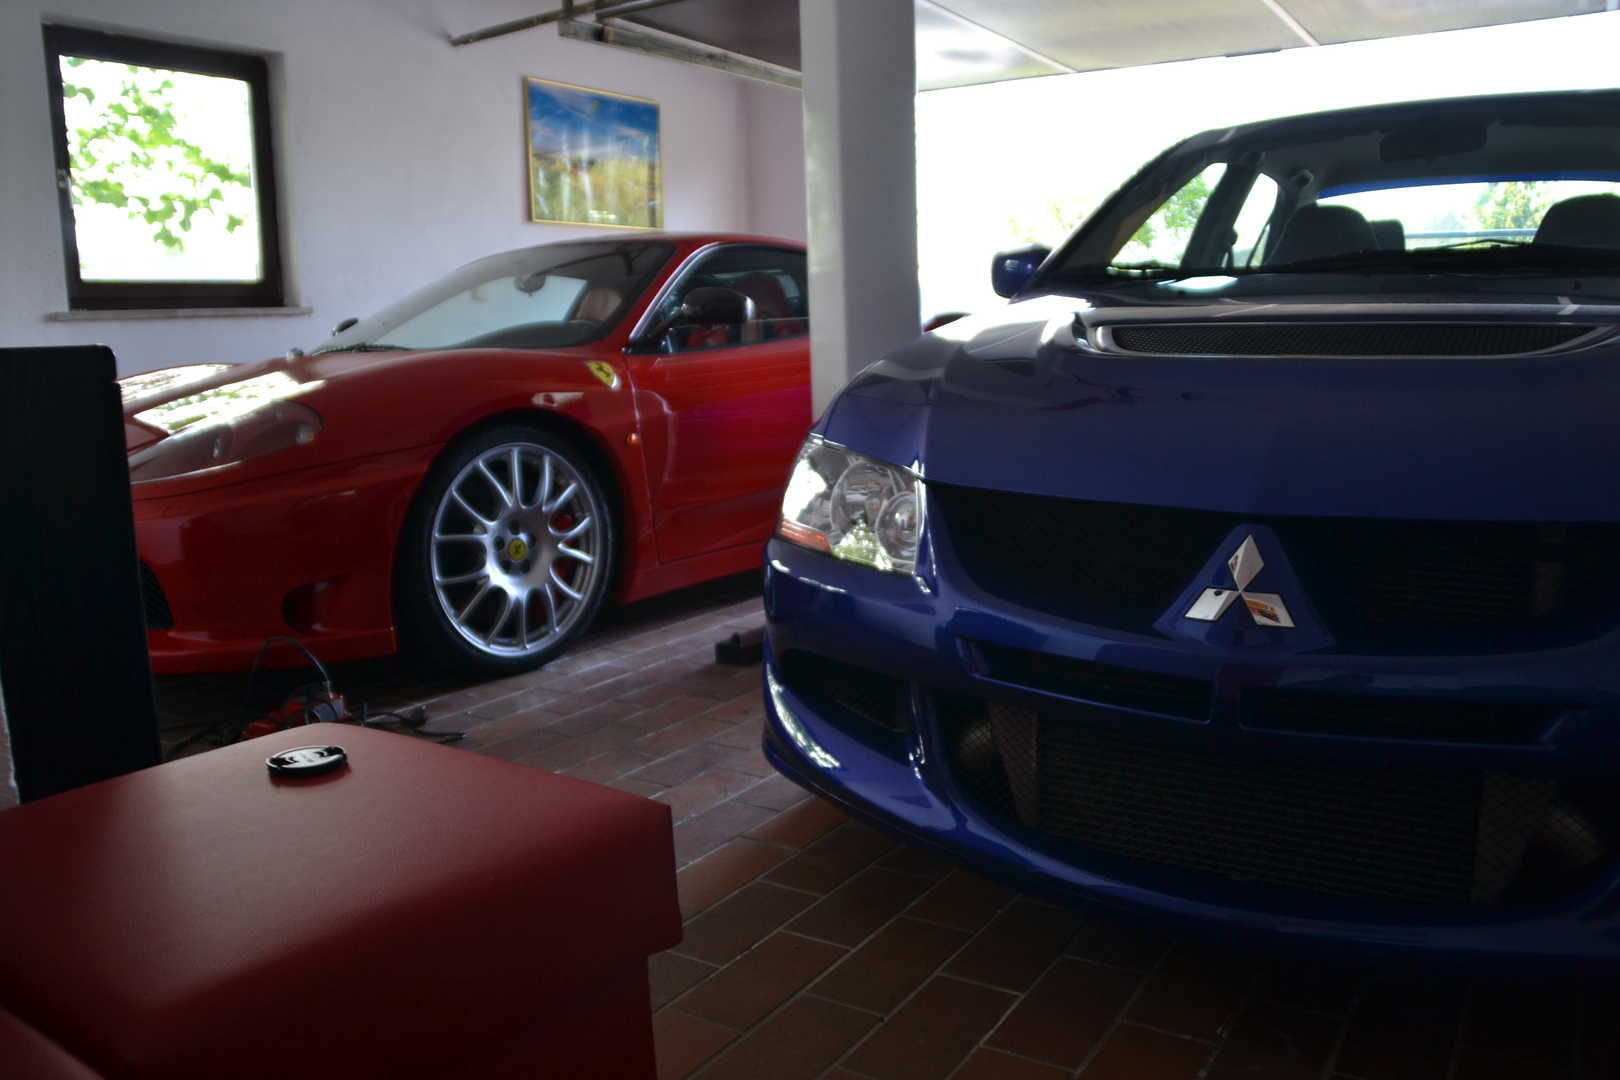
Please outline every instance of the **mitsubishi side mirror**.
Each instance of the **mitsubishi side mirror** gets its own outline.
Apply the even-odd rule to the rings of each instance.
[[[999,252],[993,257],[991,269],[992,287],[999,296],[1011,298],[1032,279],[1038,269],[1051,252],[1049,248],[1038,245],[1029,245],[1025,247]]]

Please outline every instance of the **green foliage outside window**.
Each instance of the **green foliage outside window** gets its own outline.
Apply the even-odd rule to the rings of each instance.
[[[174,85],[167,72],[125,64],[128,74],[117,97],[102,102],[91,126],[69,128],[68,143],[73,180],[72,196],[75,206],[91,202],[125,209],[131,219],[157,226],[153,239],[176,252],[184,250],[183,233],[190,232],[195,215],[224,206],[230,186],[250,191],[251,173],[210,157],[204,148],[182,136],[172,96]],[[90,105],[96,105],[96,92],[91,86],[73,83],[68,72],[95,61],[63,56],[63,101],[81,97]],[[241,215],[225,214],[225,231],[234,232],[246,221]]]

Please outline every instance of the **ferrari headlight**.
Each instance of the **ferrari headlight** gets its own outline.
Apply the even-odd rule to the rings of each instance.
[[[313,442],[323,426],[321,417],[310,407],[291,401],[273,401],[247,412],[196,425],[129,456],[130,482],[141,482],[187,474],[230,465]]]
[[[890,573],[913,574],[924,513],[924,484],[905,469],[828,444],[812,436],[801,449],[785,493],[777,534],[785,540]]]

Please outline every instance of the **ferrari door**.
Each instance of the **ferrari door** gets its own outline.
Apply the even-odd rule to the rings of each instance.
[[[633,348],[627,357],[641,424],[660,562],[666,563],[766,539],[774,527],[782,494],[795,454],[811,423],[806,265],[804,252],[761,245],[723,245],[699,255],[659,302],[654,319],[678,310],[691,288],[719,286],[741,292],[753,301],[753,318],[743,325],[685,325]]]

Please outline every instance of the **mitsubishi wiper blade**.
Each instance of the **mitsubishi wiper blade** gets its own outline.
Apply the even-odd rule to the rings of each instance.
[[[1280,264],[1271,264],[1246,269],[1248,273],[1295,273],[1375,272],[1460,274],[1490,274],[1580,272],[1620,270],[1620,250],[1592,248],[1564,245],[1527,243],[1482,248],[1468,244],[1400,251],[1370,250]]]

